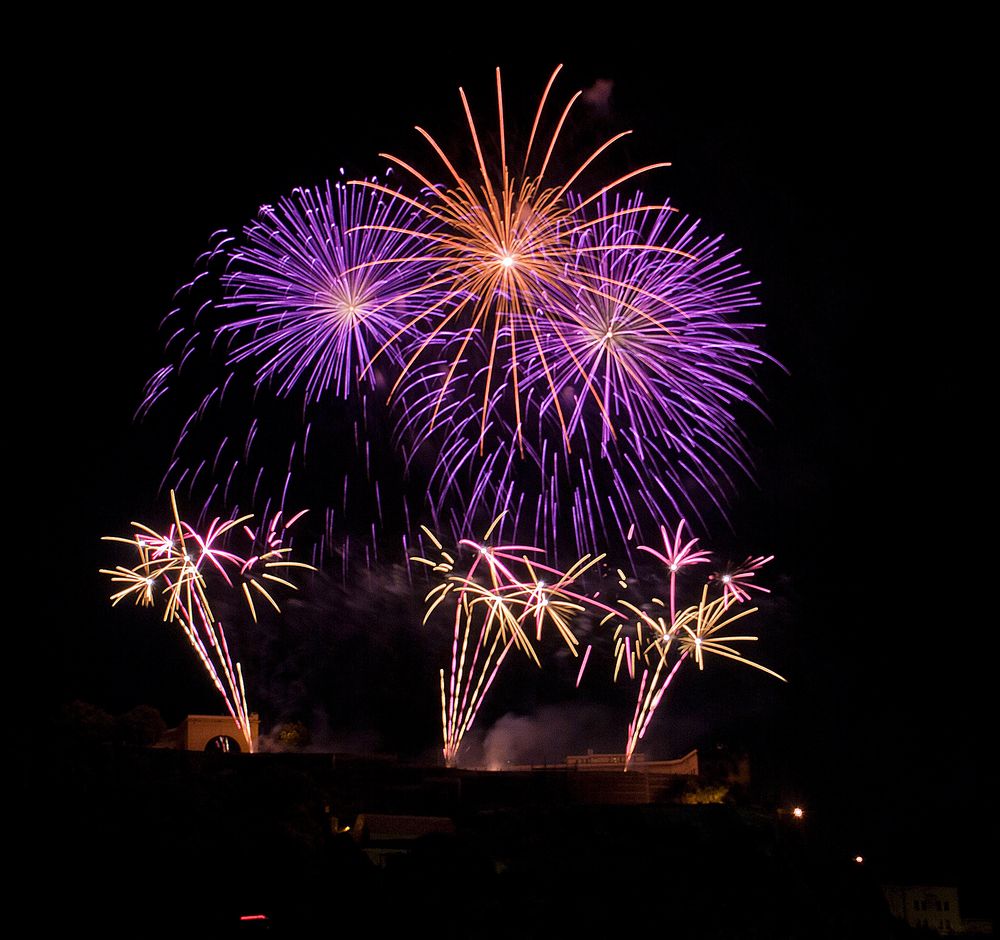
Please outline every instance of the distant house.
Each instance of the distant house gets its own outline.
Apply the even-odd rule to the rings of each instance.
[[[934,930],[943,935],[963,933],[963,926],[959,906],[958,888],[953,886],[942,886],[884,885],[883,890],[892,914],[912,927],[922,927]]]

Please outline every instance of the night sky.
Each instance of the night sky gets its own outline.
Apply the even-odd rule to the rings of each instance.
[[[941,223],[919,206],[931,182],[911,169],[914,107],[859,48],[846,77],[831,55],[734,62],[706,71],[626,60],[568,59],[554,100],[602,79],[613,82],[608,111],[593,119],[610,130],[634,129],[610,166],[671,160],[647,187],[726,235],[759,281],[764,348],[787,368],[759,372],[771,423],[747,418],[757,472],[731,506],[732,532],[719,522],[703,542],[776,557],[765,579],[776,592],[759,617],[760,659],[790,678],[785,687],[758,673],[678,682],[678,701],[657,718],[663,757],[728,738],[780,779],[783,791],[842,824],[864,854],[904,855],[911,849],[943,872],[967,876],[979,856],[969,848],[985,802],[986,701],[983,594],[989,561],[971,561],[962,538],[977,510],[959,508],[982,474],[956,350],[967,342],[920,285],[938,262],[934,251],[910,251],[911,238],[936,238]],[[57,575],[40,596],[40,621],[28,628],[43,710],[78,697],[118,712],[146,701],[172,721],[217,704],[182,640],[151,617],[110,609],[98,568],[110,561],[99,536],[126,532],[130,519],[157,518],[164,446],[131,421],[144,381],[161,361],[157,324],[214,229],[238,229],[262,203],[340,172],[381,172],[380,149],[432,164],[412,125],[461,138],[459,83],[488,111],[495,64],[503,66],[508,110],[527,122],[556,59],[510,63],[489,59],[436,60],[432,66],[311,61],[293,70],[290,58],[223,58],[193,50],[183,59],[134,54],[78,55],[43,133],[48,192],[38,248],[49,268],[30,315],[51,395],[31,399],[38,421],[29,436],[36,516],[31,537],[45,560],[58,548]],[[333,746],[373,746],[414,755],[431,754],[436,741],[437,667],[445,661],[413,624],[393,623],[391,611],[364,636],[354,625],[337,634],[339,589],[320,580],[310,588],[315,610],[292,609],[287,626],[273,627],[263,643],[273,673],[251,688],[251,702],[273,721],[300,717]],[[523,669],[482,719],[545,734],[572,723],[572,690]],[[602,749],[605,720],[622,737],[632,694],[594,691],[577,705]],[[412,706],[395,729],[390,708],[405,696]],[[366,667],[387,676],[359,680]],[[587,746],[577,727],[568,743]]]

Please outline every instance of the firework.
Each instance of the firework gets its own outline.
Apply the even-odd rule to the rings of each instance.
[[[173,490],[170,495],[173,522],[164,534],[139,523],[132,523],[137,533],[130,539],[107,536],[105,540],[128,544],[139,558],[135,565],[100,570],[118,587],[111,596],[112,606],[130,597],[140,606],[152,606],[162,599],[164,603],[163,621],[178,623],[224,701],[250,752],[254,749],[244,679],[240,662],[233,660],[223,624],[214,615],[209,596],[209,578],[222,582],[229,589],[239,588],[255,622],[258,616],[254,598],[280,610],[271,592],[275,584],[295,591],[295,585],[280,574],[292,568],[312,567],[289,559],[290,548],[281,545],[284,533],[299,516],[283,521],[279,512],[266,527],[256,531],[247,526],[253,515],[246,515],[223,522],[215,518],[203,533],[180,518]],[[223,537],[237,529],[249,539],[250,553],[244,557],[222,547]]]
[[[216,514],[236,514],[241,506],[265,516],[294,502],[326,505],[310,535],[314,540],[313,562],[321,565],[328,554],[340,553],[346,576],[350,554],[371,564],[378,559],[386,522],[406,513],[396,457],[389,447],[390,421],[382,400],[395,363],[391,355],[361,378],[362,366],[386,336],[412,311],[411,288],[426,279],[428,264],[412,260],[382,266],[373,262],[412,253],[411,238],[393,230],[405,225],[422,232],[431,224],[393,194],[328,182],[314,188],[300,188],[259,210],[259,217],[235,237],[224,231],[213,234],[211,247],[197,261],[195,277],[177,292],[176,306],[163,321],[169,363],[151,377],[139,412],[144,416],[156,407],[185,415],[162,482],[202,505],[196,524]]]
[[[573,285],[572,278],[546,295],[546,328],[533,328],[530,316],[511,314],[499,335],[511,339],[515,353],[497,361],[504,381],[491,383],[489,358],[480,338],[442,332],[423,344],[430,356],[401,391],[401,445],[411,454],[432,448],[438,456],[431,478],[430,495],[436,525],[451,510],[467,532],[477,519],[519,509],[510,503],[512,493],[525,502],[522,518],[539,523],[523,537],[555,544],[556,506],[570,507],[576,552],[594,551],[634,524],[641,529],[662,515],[665,501],[678,516],[692,511],[699,516],[706,499],[724,514],[726,497],[735,490],[735,474],[750,474],[750,462],[737,421],[737,404],[755,406],[753,372],[768,357],[747,336],[760,325],[739,318],[742,310],[755,304],[747,274],[719,239],[700,234],[700,223],[680,216],[668,207],[648,207],[639,195],[628,201],[602,196],[584,216],[593,222],[572,237],[575,254],[568,268],[606,284],[600,292]],[[519,414],[510,409],[504,388],[516,382],[520,390]],[[489,417],[484,421],[478,407],[485,402]]]
[[[753,581],[755,573],[765,564],[773,560],[773,556],[766,556],[748,557],[742,564],[721,570],[710,575],[710,581],[714,581],[721,585],[724,597],[728,598],[730,602],[742,602],[750,599],[752,591],[756,590],[765,593],[770,593],[769,589]]]
[[[626,770],[664,696],[683,663],[690,658],[703,670],[706,654],[716,655],[748,665],[784,681],[777,673],[743,656],[734,644],[757,641],[756,636],[726,632],[735,623],[756,612],[757,608],[742,608],[738,605],[749,596],[746,591],[724,590],[718,597],[709,599],[709,587],[719,580],[711,576],[703,586],[697,603],[680,609],[677,603],[677,579],[684,569],[710,561],[710,553],[696,548],[698,539],[683,540],[682,533],[685,523],[683,519],[672,536],[666,527],[661,527],[664,551],[638,545],[639,550],[651,554],[665,566],[669,575],[669,603],[654,597],[643,609],[629,601],[619,602],[628,614],[615,630],[615,679],[624,665],[632,679],[641,668],[641,678],[633,717],[628,726],[625,759]],[[753,559],[761,564],[768,559]]]
[[[480,132],[463,89],[460,95],[471,138],[475,169],[472,177],[462,176],[462,160],[453,162],[426,129],[416,128],[434,150],[451,182],[439,186],[419,170],[390,153],[381,155],[414,177],[428,192],[427,204],[412,199],[412,207],[439,226],[432,231],[403,230],[423,242],[423,250],[408,260],[431,260],[438,272],[416,292],[443,291],[442,297],[423,304],[419,313],[406,321],[379,349],[372,361],[407,336],[414,345],[396,382],[395,391],[417,358],[443,331],[457,332],[461,340],[440,385],[442,398],[461,364],[468,344],[478,336],[486,353],[485,380],[481,398],[480,451],[498,368],[506,368],[513,399],[515,433],[521,437],[518,346],[507,327],[516,322],[546,376],[554,367],[543,342],[543,334],[550,329],[548,294],[569,284],[573,289],[601,297],[610,285],[604,273],[573,266],[578,252],[602,249],[574,247],[574,238],[596,223],[583,217],[584,209],[607,192],[644,171],[670,164],[660,163],[634,170],[604,185],[584,199],[569,199],[570,187],[600,154],[630,132],[618,133],[595,150],[562,183],[552,184],[546,174],[560,135],[572,107],[582,92],[577,92],[561,112],[547,145],[538,138],[545,106],[560,67],[554,71],[542,95],[521,161],[509,161],[500,69],[496,73],[499,154],[484,156]],[[505,342],[510,366],[498,366],[498,352]],[[386,191],[382,184],[357,180],[358,185]]]
[[[563,410],[568,433],[572,436],[593,406],[608,408],[608,420],[599,425],[602,442],[625,431],[642,438],[662,436],[667,428],[676,442],[703,435],[723,451],[732,450],[738,437],[731,403],[752,401],[753,369],[766,358],[746,334],[761,324],[740,321],[741,310],[756,305],[747,275],[736,261],[737,251],[723,249],[721,238],[702,235],[699,220],[690,220],[669,206],[646,206],[640,193],[628,201],[604,196],[593,205],[593,219],[574,236],[572,269],[604,287],[600,292],[582,290],[565,281],[550,295],[549,330],[540,340],[546,361],[552,362],[551,389],[541,408],[555,410],[557,397],[568,404]],[[545,386],[539,364],[525,370],[524,383]]]
[[[761,325],[742,319],[743,309],[756,305],[748,275],[736,261],[737,252],[723,248],[721,238],[702,235],[699,224],[667,207],[645,207],[641,194],[628,201],[603,197],[593,206],[595,219],[574,238],[574,269],[605,285],[601,292],[564,288],[553,295],[548,331],[539,338],[543,353],[525,369],[521,385],[538,389],[538,437],[555,445],[564,433],[575,454],[585,457],[585,468],[574,480],[576,488],[586,488],[585,474],[605,466],[614,468],[597,486],[617,508],[613,514],[637,523],[660,515],[665,498],[678,514],[694,509],[705,496],[720,507],[734,487],[733,471],[750,475],[750,461],[737,420],[737,406],[755,407],[754,369],[768,358],[748,334]],[[550,370],[542,369],[542,360],[554,364]]]
[[[509,153],[501,75],[496,71],[496,153],[490,151],[464,91],[459,90],[470,139],[464,158],[448,154],[428,132],[417,127],[440,163],[427,173],[392,155],[382,155],[422,188],[410,197],[375,179],[297,189],[261,212],[239,239],[221,231],[168,323],[170,362],[150,379],[140,411],[153,409],[183,373],[213,378],[181,412],[186,416],[163,483],[172,487],[210,487],[196,528],[176,518],[167,537],[142,527],[133,541],[139,564],[110,572],[122,585],[113,602],[130,596],[143,605],[166,598],[165,618],[180,623],[241,728],[247,723],[242,677],[208,604],[206,574],[240,590],[250,606],[273,599],[255,573],[260,563],[216,546],[245,519],[234,510],[198,537],[203,517],[281,492],[273,505],[283,510],[307,456],[327,506],[323,540],[339,539],[346,585],[350,547],[370,566],[380,560],[379,539],[400,525],[404,555],[420,537],[405,494],[410,471],[436,531],[451,530],[460,548],[450,556],[424,527],[441,558],[412,557],[442,577],[427,596],[427,617],[442,609],[454,616],[450,670],[440,670],[444,758],[451,764],[511,649],[537,663],[543,631],[555,631],[575,657],[580,652],[573,622],[586,611],[615,624],[615,673],[640,681],[627,752],[629,760],[682,662],[704,666],[706,652],[744,662],[731,626],[753,611],[736,608],[762,588],[753,576],[771,558],[759,556],[713,574],[690,606],[678,603],[679,578],[710,559],[694,540],[662,527],[663,550],[641,544],[664,513],[698,516],[709,501],[721,510],[751,462],[738,419],[739,410],[757,406],[753,371],[769,358],[753,340],[754,285],[731,249],[671,207],[617,195],[621,184],[654,167],[642,167],[579,194],[572,189],[625,132],[609,139],[555,180],[558,148],[577,93],[554,117],[548,104],[558,68],[542,93],[523,152]],[[657,558],[669,572],[669,599],[607,606],[578,586],[607,544],[620,538],[632,564],[641,552]],[[556,551],[572,540],[579,561],[563,569]],[[483,540],[469,538],[489,518],[497,519]],[[220,416],[226,419],[219,438],[203,429]],[[592,648],[587,646],[576,680],[580,682]],[[623,592],[631,580],[618,569]]]
[[[299,190],[260,209],[259,218],[235,238],[223,232],[204,259],[222,272],[201,271],[183,290],[194,313],[187,324],[168,316],[173,362],[151,378],[142,408],[151,409],[185,372],[214,379],[192,402],[172,405],[187,415],[163,483],[204,498],[202,518],[239,506],[259,510],[258,493],[294,494],[294,501],[327,503],[317,561],[338,541],[346,573],[349,548],[373,563],[386,530],[385,517],[405,517],[406,537],[415,537],[397,454],[429,501],[431,525],[463,539],[505,511],[519,538],[553,551],[568,530],[574,554],[597,553],[635,525],[640,533],[666,511],[700,518],[709,503],[721,510],[751,462],[735,418],[741,406],[754,406],[753,368],[768,358],[749,337],[758,324],[745,321],[754,288],[733,252],[668,206],[618,196],[615,188],[651,167],[637,169],[579,196],[572,189],[623,134],[613,136],[560,177],[554,171],[573,103],[551,113],[556,68],[543,92],[523,152],[509,152],[502,81],[496,73],[496,153],[490,152],[464,91],[460,92],[470,142],[464,158],[447,154],[429,133],[417,128],[436,154],[444,184],[396,157],[382,155],[423,187],[415,199],[374,178]],[[322,478],[323,492],[298,493],[297,479]],[[288,461],[260,459],[280,447]],[[399,407],[393,416],[383,408],[387,397]]]
[[[275,207],[263,206],[258,221],[244,229],[245,246],[231,252],[230,270],[223,279],[227,294],[226,309],[250,309],[250,314],[219,326],[219,335],[233,335],[229,363],[254,362],[257,385],[272,383],[280,396],[301,390],[306,402],[320,399],[327,391],[346,399],[355,388],[361,370],[408,318],[413,316],[413,290],[426,281],[431,268],[430,261],[413,257],[418,239],[432,236],[435,224],[381,184],[376,190],[327,183],[323,187],[297,189]]]
[[[472,728],[480,707],[510,651],[517,650],[540,666],[540,661],[533,642],[541,641],[544,625],[552,625],[574,657],[579,657],[579,642],[572,628],[572,620],[589,607],[614,616],[615,611],[583,593],[577,582],[604,557],[585,556],[563,572],[540,560],[541,550],[532,546],[491,544],[490,540],[501,521],[498,517],[481,540],[462,539],[459,548],[473,554],[469,567],[458,569],[456,557],[445,550],[431,530],[424,530],[439,554],[437,560],[414,555],[413,560],[426,565],[443,578],[426,596],[425,624],[438,607],[453,611],[453,635],[449,675],[440,669],[443,753],[447,766],[454,765],[465,734]],[[589,647],[583,658],[577,680],[578,685],[589,654]]]

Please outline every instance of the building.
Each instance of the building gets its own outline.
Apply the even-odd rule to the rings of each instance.
[[[639,754],[634,755],[628,771],[648,774],[693,777],[699,777],[698,750],[694,749],[687,754],[675,760],[647,761],[643,755]],[[625,755],[620,753],[610,754],[596,754],[591,750],[585,755],[571,755],[567,757],[565,766],[570,770],[591,771],[621,771],[625,769]]]
[[[179,750],[200,751],[214,751],[228,753],[239,753],[248,749],[242,731],[230,715],[188,715],[178,727],[164,732],[156,746]],[[250,720],[253,748],[256,752],[259,733],[259,716],[251,713]]]
[[[957,887],[947,886],[884,885],[883,890],[892,914],[912,927],[918,928],[922,927],[934,930],[944,935],[964,932],[960,913],[958,891]]]

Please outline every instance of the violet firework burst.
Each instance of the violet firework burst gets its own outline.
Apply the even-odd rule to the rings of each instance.
[[[576,235],[565,288],[547,292],[545,319],[511,316],[504,331],[515,352],[499,366],[509,383],[516,370],[521,394],[519,415],[484,377],[488,359],[477,345],[441,331],[435,339],[442,352],[414,375],[401,396],[410,452],[434,448],[438,456],[431,482],[430,502],[436,525],[447,523],[460,538],[482,520],[508,510],[510,523],[521,519],[525,535],[548,547],[557,540],[556,527],[573,530],[576,552],[592,551],[636,527],[639,534],[668,507],[674,514],[701,517],[707,502],[723,512],[737,475],[750,475],[751,464],[738,421],[742,407],[757,407],[754,371],[768,357],[749,336],[761,325],[747,320],[743,312],[756,305],[751,278],[720,238],[701,234],[700,224],[667,207],[645,206],[639,193],[630,200],[600,198],[589,212],[593,217]],[[488,388],[486,423],[476,414]],[[442,394],[439,381],[451,371],[450,382]],[[600,289],[572,287],[582,282],[601,285]],[[449,351],[449,344],[462,347],[460,356]]]
[[[554,444],[565,427],[567,452],[586,459],[566,462],[576,477],[575,488],[591,491],[592,505],[606,507],[621,526],[642,525],[644,515],[656,519],[667,503],[679,515],[701,515],[706,500],[725,514],[725,503],[735,489],[734,475],[751,475],[751,462],[739,422],[743,407],[757,408],[754,372],[768,357],[749,336],[760,324],[746,320],[744,310],[757,305],[750,277],[737,260],[738,251],[723,246],[721,237],[702,235],[699,224],[669,207],[644,207],[640,193],[626,203],[604,197],[595,207],[596,220],[577,235],[575,265],[603,283],[602,291],[564,291],[549,298],[562,315],[552,314],[543,342],[555,367],[549,375],[528,369],[522,382],[541,391],[539,435]],[[604,485],[592,483],[595,471]]]
[[[766,358],[746,334],[762,324],[742,321],[742,310],[757,305],[747,273],[736,260],[737,251],[723,248],[721,238],[702,235],[699,224],[669,207],[643,206],[641,192],[626,203],[604,197],[595,205],[598,218],[575,236],[573,267],[602,285],[601,290],[575,290],[549,294],[550,326],[542,339],[553,365],[551,387],[542,409],[553,407],[556,395],[563,399],[568,433],[572,436],[589,413],[608,409],[601,431],[602,441],[627,432],[639,441],[646,436],[667,436],[681,452],[687,440],[737,457],[741,435],[733,411],[733,403],[752,403],[754,367]],[[526,369],[525,383],[541,385],[544,379],[537,367]]]
[[[220,326],[219,334],[234,334],[230,363],[254,362],[257,386],[272,381],[281,396],[301,390],[307,402],[317,400],[329,392],[346,399],[372,356],[415,311],[412,293],[426,281],[430,265],[413,246],[434,222],[387,190],[345,186],[328,182],[323,186],[296,189],[275,207],[263,206],[258,220],[244,230],[246,246],[233,252],[230,269],[224,280],[227,295],[224,307],[250,310],[249,314]],[[375,385],[375,375],[369,372],[366,379]]]
[[[377,558],[385,517],[403,514],[399,481],[391,474],[395,462],[382,443],[389,420],[382,401],[400,363],[388,356],[361,376],[372,351],[413,309],[412,291],[427,280],[429,264],[413,258],[412,233],[432,225],[391,192],[327,182],[313,188],[300,187],[266,207],[236,236],[222,231],[200,261],[196,276],[178,292],[177,305],[164,320],[170,362],[150,379],[141,411],[181,414],[181,426],[162,485],[182,490],[192,503],[201,500],[203,517],[249,507],[267,514],[291,501],[316,508],[314,526],[323,524],[317,563],[335,545],[353,545],[352,553],[367,560]]]

